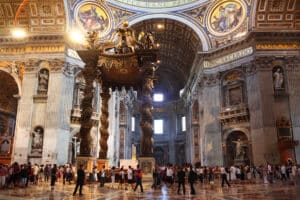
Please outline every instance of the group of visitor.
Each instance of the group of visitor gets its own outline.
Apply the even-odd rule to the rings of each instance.
[[[72,165],[68,164],[59,167],[55,164],[52,165],[48,164],[44,165],[32,164],[30,162],[26,164],[19,164],[16,162],[10,165],[6,165],[0,164],[0,189],[7,188],[13,188],[17,187],[26,188],[29,184],[33,185],[37,185],[42,183],[46,183],[50,182],[51,188],[54,189],[55,184],[58,180],[62,180],[64,185],[66,181],[70,183],[73,178],[74,172],[73,174],[74,169]]]
[[[50,164],[42,165],[28,163],[20,165],[16,162],[11,165],[4,165],[0,164],[0,189],[8,188],[21,187],[25,188],[29,185],[38,185],[42,183],[50,183],[51,189],[53,190],[56,182],[59,181],[63,184],[67,183],[71,184],[76,176],[76,185],[73,194],[74,196],[79,188],[79,195],[82,195],[82,188],[85,182],[95,183],[99,182],[101,187],[106,187],[114,189],[130,189],[136,191],[139,186],[141,192],[143,192],[142,179],[143,173],[139,166],[135,169],[130,166],[125,169],[124,167],[118,168],[112,167],[108,169],[103,165],[99,170],[95,166],[91,173],[86,173],[85,166],[80,165],[76,171],[75,167],[70,164],[58,167]],[[220,182],[221,187],[231,187],[232,184],[255,183],[260,178],[264,183],[269,184],[279,181],[285,182],[290,181],[296,184],[300,177],[300,168],[291,162],[280,165],[274,165],[268,164],[265,166],[262,165],[258,167],[243,165],[240,166],[234,165],[230,167],[205,167],[198,165],[185,164],[181,168],[168,164],[164,167],[156,167],[153,171],[153,183],[151,187],[153,189],[159,188],[163,185],[171,189],[176,189],[179,195],[182,189],[182,194],[186,194],[185,183],[189,185],[191,194],[196,194],[194,183],[206,185],[214,187],[216,182]]]

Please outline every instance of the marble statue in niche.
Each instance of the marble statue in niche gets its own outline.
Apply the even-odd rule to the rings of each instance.
[[[42,69],[39,71],[38,84],[38,93],[43,93],[43,94],[47,93],[48,89],[49,73],[50,72],[46,69]]]
[[[10,145],[10,144],[8,140],[4,140],[1,144],[0,149],[0,153],[3,154],[9,153]]]
[[[275,90],[279,90],[284,89],[284,80],[283,71],[281,67],[274,67],[273,70],[273,85]]]
[[[245,148],[247,147],[247,143],[243,141],[240,139],[236,140],[238,141],[231,141],[236,144],[235,149],[235,159],[238,160],[245,160],[246,156],[246,150]]]
[[[33,132],[32,130],[32,135],[31,152],[32,154],[36,154],[34,153],[40,154],[42,153],[43,141],[43,137],[44,131],[42,127],[36,127]]]

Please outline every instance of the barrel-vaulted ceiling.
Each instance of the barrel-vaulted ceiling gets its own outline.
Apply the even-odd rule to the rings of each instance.
[[[197,51],[201,50],[201,43],[197,35],[191,28],[184,24],[180,22],[174,20],[168,19],[152,19],[150,20],[146,20],[132,26],[133,29],[138,33],[142,31],[151,31],[154,36],[156,41],[154,41],[160,45],[159,61],[160,61],[159,67],[157,71],[157,75],[158,79],[156,85],[155,90],[159,92],[163,92],[167,99],[171,100],[178,99],[179,95],[179,91],[184,87],[189,77],[192,64]]]

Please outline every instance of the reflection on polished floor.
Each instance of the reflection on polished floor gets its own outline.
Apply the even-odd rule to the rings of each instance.
[[[0,190],[0,200],[17,200],[21,199],[32,200],[70,200],[74,199],[95,200],[124,200],[143,199],[148,200],[157,199],[161,200],[168,199],[177,200],[181,199],[206,200],[272,200],[296,200],[300,198],[300,185],[295,186],[287,183],[283,184],[279,181],[271,185],[259,183],[253,184],[236,184],[229,188],[221,188],[218,181],[213,189],[210,185],[202,185],[198,183],[195,185],[196,195],[189,195],[189,186],[185,185],[187,190],[186,195],[177,195],[176,186],[171,189],[167,188],[164,186],[160,189],[152,190],[149,183],[144,183],[144,192],[142,193],[138,191],[126,190],[110,189],[106,187],[100,188],[98,184],[85,185],[83,191],[84,196],[75,195],[77,196],[71,196],[75,185],[63,185],[60,183],[57,184],[54,191],[51,191],[49,184],[43,183],[38,186],[30,186],[26,189],[20,188],[5,190]]]

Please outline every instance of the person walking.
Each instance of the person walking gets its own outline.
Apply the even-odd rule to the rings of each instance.
[[[190,168],[190,169],[188,177],[188,181],[190,185],[191,193],[191,195],[195,195],[195,192],[194,185],[193,185],[197,177],[196,171],[195,173],[193,169],[191,165]]]
[[[76,193],[79,186],[79,195],[82,196],[83,194],[82,195],[82,190],[84,183],[85,178],[85,174],[83,169],[83,165],[81,164],[80,163],[79,169],[77,171],[77,177],[76,186],[73,193],[73,195],[74,197]]]
[[[178,186],[177,193],[179,196],[180,192],[180,188],[182,184],[183,189],[183,193],[185,196],[185,172],[184,172],[182,167],[181,167],[178,172],[177,174],[178,182]]]
[[[115,167],[113,166],[111,170],[111,188],[114,188],[115,182]]]
[[[140,186],[141,192],[143,192],[142,179],[142,171],[139,166],[138,164],[137,167],[135,174],[136,182],[136,187],[135,185],[134,191],[136,191],[137,187]]]
[[[131,189],[133,189],[133,171],[131,166],[130,165],[127,171],[127,178],[128,182],[127,180],[128,184],[129,185],[131,186]]]
[[[104,187],[105,181],[105,165],[103,165],[101,170],[100,173],[100,187]]]
[[[284,164],[282,165],[280,171],[281,169],[281,181],[287,181],[286,171],[286,167]]]
[[[58,165],[54,164],[51,170],[51,190],[54,190],[54,188],[56,180],[57,176],[56,178],[58,170],[57,167],[57,166]]]
[[[227,173],[224,167],[221,167],[220,171],[221,170],[220,174],[221,172],[222,183],[222,187],[224,187],[224,181],[228,186],[229,188],[230,186],[230,185],[227,179]]]

